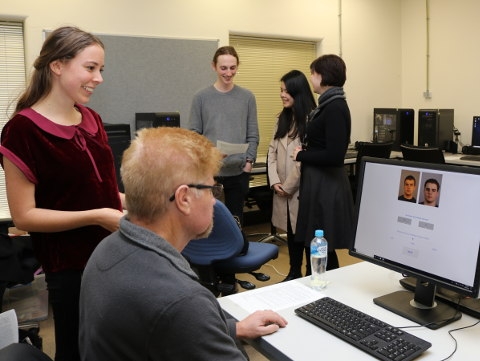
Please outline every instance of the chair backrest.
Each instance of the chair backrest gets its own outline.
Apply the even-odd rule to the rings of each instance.
[[[181,253],[192,263],[198,265],[209,265],[216,261],[224,260],[239,255],[243,248],[244,242],[240,227],[227,207],[221,202],[217,200],[214,206],[213,228],[211,234],[206,238],[190,241]]]
[[[357,171],[363,156],[368,156],[380,158],[390,158],[391,151],[393,146],[393,142],[376,143],[364,142],[359,142],[357,146],[357,152],[358,150],[356,161],[356,169]]]
[[[20,283],[25,284],[32,282],[34,278],[34,272],[37,271],[40,265],[34,254],[32,243],[30,236],[17,236],[11,237],[6,233],[0,232],[0,281],[5,281],[9,283],[16,284]],[[0,299],[0,306],[1,304],[1,297]]]
[[[425,162],[430,163],[438,163],[442,164],[445,163],[445,160],[443,152],[440,148],[436,147],[429,147],[406,145],[401,145],[401,152],[402,150],[403,159],[411,161]]]
[[[350,176],[351,187],[352,195],[355,202],[355,198],[356,200],[357,177],[360,167],[362,157],[367,156],[375,157],[380,158],[389,158],[390,156],[393,145],[393,142],[372,143],[370,142],[356,142],[357,153],[355,167],[353,175]]]
[[[359,157],[368,156],[380,158],[389,158],[392,150],[393,142],[374,143],[368,142],[359,142],[357,148],[358,153],[357,154],[357,158]]]
[[[50,357],[39,349],[33,346],[26,343],[14,343],[5,347],[0,350],[0,359],[3,361],[53,361]]]

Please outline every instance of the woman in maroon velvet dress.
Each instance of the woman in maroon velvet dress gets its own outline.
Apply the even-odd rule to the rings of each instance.
[[[43,45],[40,55],[35,62],[32,77],[26,91],[20,96],[13,116],[5,126],[1,135],[0,160],[5,172],[8,201],[13,222],[17,228],[30,232],[35,252],[44,270],[54,317],[56,350],[55,360],[79,361],[78,346],[78,304],[82,272],[90,255],[98,243],[111,232],[117,229],[122,213],[123,195],[119,193],[115,173],[113,156],[99,115],[85,105],[97,86],[103,82],[104,52],[103,44],[98,38],[75,27],[62,27],[52,32]]]

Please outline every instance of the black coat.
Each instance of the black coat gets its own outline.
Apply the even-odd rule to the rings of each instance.
[[[320,109],[308,123],[306,131],[307,147],[305,151],[299,152],[296,159],[302,162],[296,238],[296,242],[303,242],[308,246],[316,229],[322,229],[329,244],[329,251],[336,249],[349,248],[353,240],[354,234],[354,220],[353,199],[350,185],[344,165],[344,156],[349,143],[351,128],[351,120],[349,108],[345,99],[335,99]]]

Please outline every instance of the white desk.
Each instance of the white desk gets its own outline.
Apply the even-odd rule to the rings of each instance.
[[[444,154],[445,162],[448,164],[463,165],[467,166],[480,167],[480,161],[472,160],[464,160],[460,159],[466,154],[458,153],[454,154],[446,152],[444,152]],[[391,154],[390,158],[402,159],[403,157],[402,153],[399,151],[392,151]],[[346,165],[347,163],[347,159],[345,163]]]
[[[464,160],[460,159],[460,158],[465,155],[460,153],[456,154],[448,153],[444,153],[445,162],[449,164],[463,165],[476,167],[480,167],[480,161],[473,160]]]
[[[357,348],[293,314],[296,307],[290,307],[277,311],[290,322],[286,327],[274,334],[250,341],[251,345],[271,360],[280,360],[309,361],[315,359],[328,360],[372,360],[371,356]],[[391,292],[402,289],[398,281],[402,278],[400,274],[366,262],[361,262],[356,264],[327,272],[328,277],[331,282],[323,292],[319,292],[319,298],[324,295],[329,296],[392,325],[398,327],[416,324],[373,303],[373,298]],[[439,360],[447,357],[454,349],[454,340],[448,335],[449,330],[472,324],[478,320],[464,314],[461,319],[437,330],[431,330],[424,327],[418,327],[405,330],[432,343],[432,347],[425,352],[418,360]],[[458,343],[457,351],[450,360],[458,360],[465,361],[477,359],[479,350],[480,324],[475,327],[453,333]],[[250,313],[232,300],[233,295],[218,299],[225,311],[237,319],[242,319]],[[264,292],[273,286],[269,286],[246,292],[256,293]],[[300,282],[308,284],[309,277],[285,283]]]

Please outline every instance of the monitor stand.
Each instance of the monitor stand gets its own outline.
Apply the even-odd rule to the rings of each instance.
[[[435,285],[417,280],[415,293],[407,290],[403,290],[399,291],[375,298],[374,303],[404,317],[430,329],[437,329],[461,318],[462,314],[458,309],[444,303],[435,301]]]
[[[455,292],[441,287],[437,287],[436,294],[436,299],[440,301],[448,304],[454,307],[458,305],[461,312],[476,318],[480,319],[480,299],[476,298],[466,297]],[[404,277],[399,281],[402,286],[406,289],[411,291],[415,291],[416,285],[416,278],[412,277]]]

